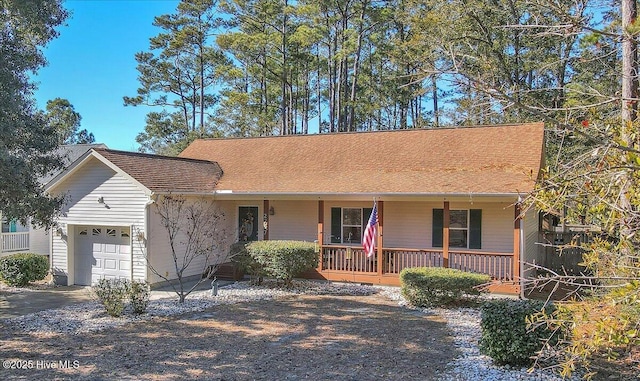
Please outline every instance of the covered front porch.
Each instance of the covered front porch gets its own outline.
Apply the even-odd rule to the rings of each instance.
[[[351,236],[350,224],[344,210],[337,206],[346,205],[351,210],[358,206],[372,203],[327,200],[318,200],[317,205],[317,245],[319,264],[315,270],[304,275],[310,278],[385,285],[400,285],[399,273],[405,268],[418,267],[444,267],[491,275],[495,283],[489,288],[495,292],[519,293],[521,255],[524,248],[524,233],[519,208],[516,203],[505,201],[490,203],[485,201],[474,204],[464,201],[377,201],[378,220],[375,255],[368,258],[358,238],[356,243],[336,242],[346,240],[337,233]],[[285,221],[284,211],[292,207],[293,201],[273,200],[264,200],[262,207],[265,225],[262,239],[292,239],[282,233],[281,221]],[[366,224],[371,208],[362,207],[361,220]],[[469,219],[460,224],[459,218],[460,212]],[[340,209],[343,223],[336,223]],[[362,234],[359,228],[353,230],[355,236]],[[475,224],[472,217],[474,213],[479,217]],[[452,223],[452,214],[459,213]],[[305,208],[308,212],[312,205],[306,204]],[[287,218],[294,213],[287,211]],[[460,233],[465,239],[459,241]],[[281,213],[273,213],[276,209]],[[477,240],[474,244],[474,234]]]

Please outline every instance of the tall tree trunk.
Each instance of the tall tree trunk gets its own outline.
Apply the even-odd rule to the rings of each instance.
[[[622,7],[622,103],[622,117],[623,121],[632,121],[636,120],[638,91],[638,68],[637,45],[634,36],[629,34],[628,28],[631,27],[637,16],[637,5],[636,0],[622,0],[621,9]]]
[[[281,135],[285,135],[289,133],[289,127],[288,123],[289,117],[289,112],[287,108],[287,49],[287,12],[286,8],[288,4],[288,0],[284,0],[283,17],[281,33],[282,66],[281,87],[281,116],[282,120]]]
[[[362,4],[362,9],[360,14],[358,32],[358,37],[356,49],[356,53],[354,58],[353,67],[351,91],[349,99],[349,108],[347,118],[348,131],[355,131],[355,109],[356,93],[359,71],[361,53],[364,29],[364,19],[369,0],[365,0]]]
[[[622,71],[622,126],[621,140],[627,147],[633,147],[635,142],[632,132],[632,124],[636,118],[637,114],[638,80],[638,68],[637,43],[634,36],[629,33],[629,29],[636,20],[637,14],[637,5],[636,0],[622,0]],[[629,192],[632,174],[628,171],[624,173],[625,177],[622,181],[618,206],[621,210],[621,218],[619,222],[621,242],[628,242],[634,231],[632,226],[634,209],[631,203]],[[632,261],[633,249],[632,245],[621,245],[621,252],[624,261]],[[627,156],[623,155],[623,163],[627,162]]]
[[[317,77],[316,82],[317,90],[316,88],[317,94],[317,102],[318,124],[318,133],[322,133],[322,114],[321,91],[321,81],[322,75],[321,70],[320,49],[318,44],[317,51]]]
[[[437,79],[435,74],[431,76],[432,86],[433,109],[434,115],[434,124],[435,128],[440,126],[439,119],[438,97]]]

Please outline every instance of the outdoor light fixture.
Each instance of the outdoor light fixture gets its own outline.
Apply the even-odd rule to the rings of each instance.
[[[97,200],[98,203],[103,204],[104,204],[104,198],[103,196],[99,196]]]
[[[272,205],[269,209],[269,214],[271,215],[275,215],[275,210],[273,206]]]

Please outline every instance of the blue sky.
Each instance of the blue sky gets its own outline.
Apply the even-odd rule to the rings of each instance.
[[[151,25],[155,16],[174,12],[179,0],[70,0],[63,4],[72,13],[65,26],[58,28],[60,36],[51,42],[44,51],[49,64],[38,72],[35,80],[39,87],[35,94],[39,108],[44,109],[47,101],[58,97],[68,99],[82,116],[81,128],[86,128],[95,135],[96,142],[105,143],[110,148],[124,150],[137,150],[136,135],[144,129],[145,117],[150,108],[123,106],[123,96],[134,96],[138,87],[135,53],[149,48],[149,38],[158,34],[160,29]]]

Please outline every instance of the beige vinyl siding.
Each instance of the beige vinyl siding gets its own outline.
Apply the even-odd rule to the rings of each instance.
[[[433,209],[440,209],[444,208],[444,202],[391,201],[383,203],[383,222],[384,246],[391,248],[432,248]],[[498,203],[492,203],[450,202],[450,210],[457,210],[482,209],[482,251],[499,252],[513,252],[514,206],[508,202]],[[329,245],[331,232],[331,207],[372,208],[373,202],[341,202],[331,201],[325,203],[325,228],[324,243]],[[365,224],[369,216],[364,216]]]
[[[128,178],[116,172],[98,160],[93,158],[53,190],[57,194],[66,194],[68,201],[62,211],[64,216],[58,220],[64,228],[62,235],[54,234],[52,256],[54,270],[67,273],[72,268],[73,252],[70,247],[75,237],[72,231],[73,225],[126,226],[131,228],[133,264],[132,271],[134,279],[146,279],[146,265],[144,251],[144,243],[137,240],[138,235],[144,236],[145,205],[149,198],[143,190]],[[97,202],[99,197],[103,197],[104,203]]]
[[[270,207],[273,207],[275,214],[269,217],[269,239],[274,240],[296,240],[314,242],[317,238],[318,201],[270,201]]]
[[[148,269],[147,276],[148,281],[153,284],[164,281],[156,272],[171,279],[176,279],[176,270],[167,232],[166,228],[162,224],[162,219],[158,213],[156,205],[152,204],[149,208],[149,221],[148,228],[149,232],[148,247],[148,259],[152,269]],[[227,238],[226,241],[220,243],[218,250],[209,258],[209,264],[214,264],[228,261],[228,246],[237,240],[237,228],[233,229],[237,222],[235,202],[223,202],[217,201],[215,204],[219,211],[224,214],[224,218],[218,228],[224,231]],[[205,267],[205,257],[197,257],[183,273],[183,277],[196,276],[201,275]],[[178,258],[185,252],[180,249],[184,246],[180,244],[177,250]],[[189,198],[186,202],[198,202],[199,198]],[[182,243],[186,240],[182,237],[178,237],[177,241]]]
[[[41,228],[35,228],[32,224],[29,233],[29,240],[30,252],[43,255],[51,255],[50,246],[50,236],[48,230]]]
[[[441,208],[443,206],[435,203],[415,202],[385,202],[383,206],[383,215],[384,221],[383,230],[384,246],[391,248],[428,248],[432,246],[432,208]]]
[[[450,202],[450,210],[463,210],[478,209],[482,210],[481,235],[481,251],[509,253],[513,251],[514,208],[511,203],[481,203],[468,201],[470,202]],[[444,203],[433,205],[433,208],[444,208]],[[429,220],[431,225],[432,215],[432,210],[429,210]],[[431,226],[430,226],[428,239],[431,240]]]
[[[466,209],[482,209],[482,251],[503,252],[507,253],[513,252],[515,212],[514,205],[507,203],[475,203],[467,205]]]

